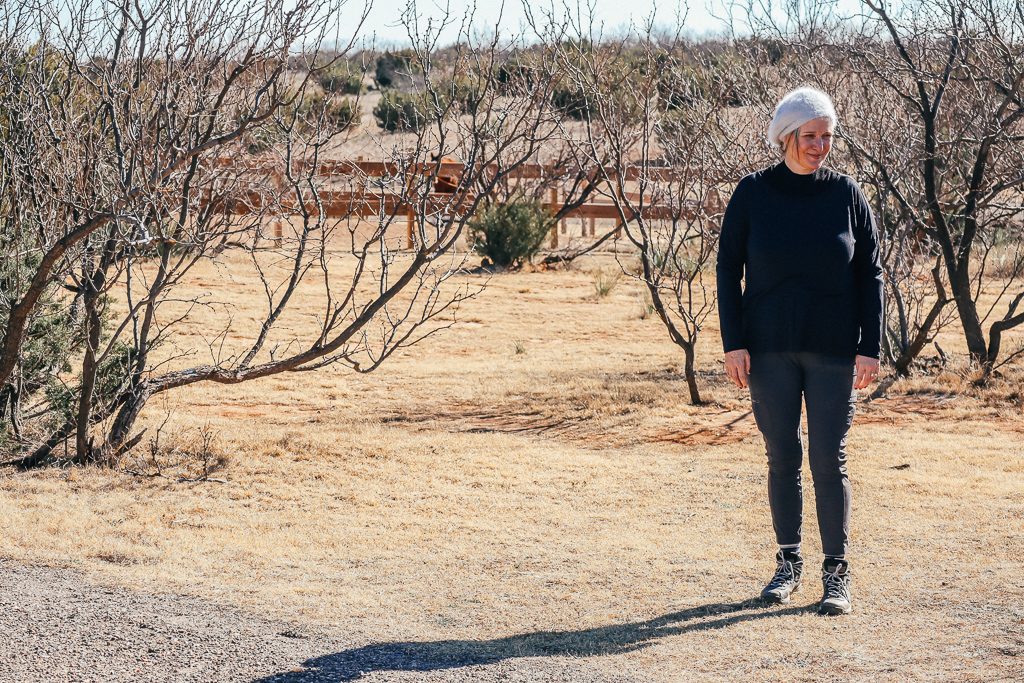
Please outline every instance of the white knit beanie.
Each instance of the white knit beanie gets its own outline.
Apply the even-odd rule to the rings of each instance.
[[[768,140],[771,146],[779,152],[783,152],[783,142],[784,138],[808,121],[818,118],[828,118],[833,125],[837,125],[837,116],[832,102],[828,95],[821,91],[810,87],[801,87],[786,94],[777,104],[768,131]]]

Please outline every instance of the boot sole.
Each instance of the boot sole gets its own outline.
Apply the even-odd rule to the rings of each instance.
[[[849,614],[852,612],[852,606],[844,608],[836,605],[819,605],[818,613],[824,616],[839,616]]]
[[[783,597],[769,593],[763,593],[760,595],[760,599],[770,604],[779,604],[784,605],[791,602],[791,596],[800,588],[800,583],[797,583],[787,596]]]

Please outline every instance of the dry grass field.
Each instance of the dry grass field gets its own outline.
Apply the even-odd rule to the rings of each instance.
[[[235,386],[200,385],[160,398],[147,408],[151,429],[170,411],[163,438],[186,449],[205,426],[226,463],[212,481],[192,483],[91,468],[0,474],[0,556],[19,563],[76,567],[97,583],[190,594],[344,635],[358,650],[323,657],[366,655],[366,680],[376,680],[373,661],[389,661],[397,680],[443,680],[468,664],[515,671],[542,660],[562,672],[549,680],[690,681],[1018,681],[1024,678],[1024,433],[1022,364],[1005,368],[1006,377],[980,392],[956,372],[897,383],[885,399],[862,403],[849,445],[854,494],[853,547],[855,613],[832,620],[812,612],[820,590],[813,567],[821,559],[813,513],[804,525],[812,578],[788,607],[765,608],[750,601],[774,568],[764,455],[745,394],[723,382],[714,318],[705,329],[699,360],[707,407],[688,406],[677,353],[657,319],[643,316],[639,286],[624,277],[605,298],[595,294],[596,271],[615,265],[606,255],[565,270],[456,278],[486,289],[462,307],[455,327],[399,354],[370,376],[333,368]],[[211,269],[194,278],[194,289],[222,286],[219,296],[248,301],[255,282],[221,280]],[[209,321],[200,318],[185,329],[196,346]],[[959,350],[955,329],[941,340],[945,350]],[[804,509],[814,511],[810,485]]]

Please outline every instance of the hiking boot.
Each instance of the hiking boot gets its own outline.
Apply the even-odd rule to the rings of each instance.
[[[776,556],[777,568],[774,576],[761,592],[761,599],[774,604],[785,604],[789,602],[791,594],[799,587],[802,573],[803,561],[799,554],[780,550]]]
[[[849,563],[844,560],[827,560],[823,563],[822,576],[824,593],[818,609],[819,614],[828,615],[834,615],[849,614],[852,610],[850,595],[850,578]]]

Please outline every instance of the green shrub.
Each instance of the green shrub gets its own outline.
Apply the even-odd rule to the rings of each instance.
[[[329,118],[330,122],[340,128],[344,128],[350,125],[356,125],[360,123],[361,117],[361,112],[356,101],[348,98],[341,98],[330,105],[327,113]]]
[[[452,98],[450,99],[458,104],[458,108],[461,113],[468,114],[476,114],[481,104],[482,90],[481,84],[475,79],[463,77],[456,77],[451,84],[451,92],[446,94]]]
[[[518,58],[513,58],[497,67],[496,80],[501,95],[520,94],[533,90],[538,80],[533,67]]]
[[[19,380],[23,394],[27,397],[71,369],[70,360],[81,349],[83,341],[80,327],[72,310],[63,299],[59,287],[51,282],[45,289],[28,322],[19,357]],[[31,239],[19,233],[19,228],[30,234],[32,229],[41,229],[41,225],[31,218],[21,225],[12,220],[0,230],[0,251],[6,255],[0,261],[0,318],[7,320],[10,314],[10,304],[24,295],[27,284],[24,279],[25,273],[32,273],[38,268],[41,258]],[[0,387],[1,394],[9,387]]]
[[[494,204],[480,211],[468,224],[469,241],[473,249],[497,267],[515,267],[529,261],[539,250],[552,225],[552,218],[538,201],[520,201],[506,204]]]
[[[317,117],[325,111],[328,105],[328,100],[325,94],[314,89],[302,93],[300,98],[296,104],[296,111],[305,118]]]
[[[591,98],[580,89],[574,86],[565,87],[561,85],[552,91],[552,105],[566,117],[580,121],[588,119],[593,111],[595,104]]]
[[[340,62],[321,72],[319,76],[319,82],[325,91],[338,94],[351,95],[358,95],[363,91],[362,73],[346,62]]]
[[[360,111],[355,101],[345,97],[329,97],[316,93],[309,93],[304,95],[298,106],[297,111],[308,126],[320,121],[329,126],[343,128],[351,124],[357,124],[360,120]]]
[[[430,105],[422,95],[414,94],[406,94],[395,91],[385,92],[373,111],[379,127],[388,132],[403,131],[418,131],[427,125],[432,118]]]

